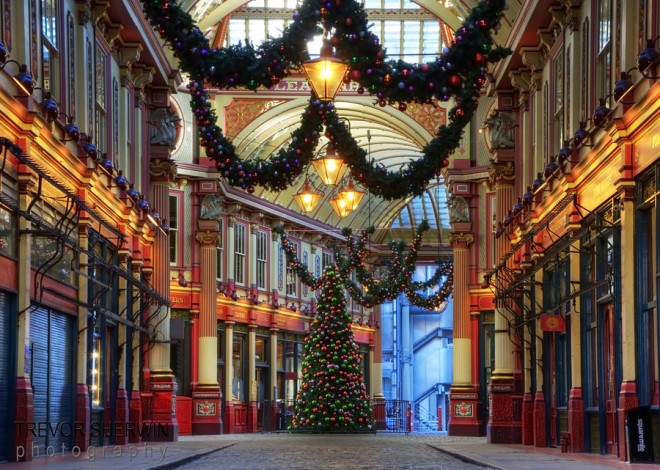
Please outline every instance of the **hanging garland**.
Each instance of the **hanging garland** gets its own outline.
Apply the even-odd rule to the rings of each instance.
[[[378,37],[369,30],[368,19],[363,6],[354,0],[304,0],[281,37],[266,40],[258,48],[249,43],[214,50],[192,18],[173,0],[141,0],[148,19],[173,50],[182,70],[190,75],[188,86],[201,144],[229,184],[253,192],[257,185],[272,190],[283,190],[290,186],[311,162],[322,132],[330,140],[349,167],[353,178],[375,195],[390,200],[421,194],[430,181],[449,163],[449,158],[460,143],[464,128],[470,121],[477,106],[480,89],[485,82],[489,63],[495,63],[510,54],[510,50],[493,46],[491,32],[499,27],[506,0],[482,0],[472,11],[456,34],[455,41],[436,60],[418,65],[402,61],[387,61]],[[366,151],[360,147],[339,117],[333,104],[326,104],[312,97],[301,117],[301,125],[291,135],[291,145],[266,159],[243,160],[237,155],[233,143],[223,135],[209,97],[209,88],[229,89],[243,87],[256,91],[260,87],[269,88],[291,74],[301,70],[302,63],[309,59],[305,44],[324,29],[331,34],[329,39],[337,57],[351,65],[345,80],[359,83],[358,93],[375,95],[380,106],[396,103],[403,112],[409,102],[431,103],[435,100],[447,101],[453,96],[455,104],[448,114],[448,124],[440,126],[435,136],[423,150],[423,155],[397,171],[390,171],[369,159]]]
[[[451,262],[438,260],[439,265],[432,277],[425,282],[416,282],[412,280],[423,235],[429,228],[427,221],[422,221],[417,230],[409,251],[405,254],[405,244],[401,242],[391,242],[390,247],[393,260],[385,274],[377,277],[367,269],[364,259],[368,253],[368,236],[374,231],[373,227],[363,231],[357,238],[348,227],[342,231],[346,239],[344,250],[338,245],[332,245],[338,278],[355,302],[367,308],[392,300],[400,293],[404,293],[413,305],[430,310],[436,309],[448,299],[453,289],[453,266]],[[296,246],[288,237],[280,225],[272,230],[280,236],[284,252],[289,266],[304,284],[314,290],[322,289],[325,278],[312,276],[306,265],[296,257]],[[418,293],[435,287],[439,287],[435,294],[427,296]],[[352,280],[351,275],[355,270],[357,282]],[[443,285],[439,285],[444,277]]]

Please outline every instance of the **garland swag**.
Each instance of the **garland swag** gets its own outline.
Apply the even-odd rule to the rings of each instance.
[[[464,128],[470,121],[476,109],[480,90],[486,79],[489,63],[495,63],[510,54],[510,50],[494,46],[491,32],[499,28],[506,0],[483,0],[475,6],[456,33],[454,42],[433,61],[420,64],[388,60],[377,35],[371,32],[363,5],[354,0],[304,0],[280,38],[270,38],[257,47],[248,42],[224,48],[213,49],[190,15],[173,0],[141,0],[147,19],[172,49],[183,71],[190,75],[188,86],[201,144],[229,184],[253,192],[257,185],[272,190],[283,190],[290,186],[311,162],[322,131],[349,166],[353,178],[373,194],[389,200],[421,194],[426,186],[449,164],[449,158],[460,143]],[[406,102],[431,103],[435,100],[447,101],[453,96],[455,104],[448,114],[448,124],[439,127],[434,138],[426,145],[420,158],[412,161],[397,171],[391,171],[369,159],[366,151],[360,147],[338,115],[333,103],[324,103],[312,96],[301,118],[301,126],[292,132],[290,145],[265,159],[243,160],[237,155],[233,143],[222,133],[209,97],[209,88],[226,89],[245,87],[252,90],[271,87],[290,74],[301,70],[302,63],[310,58],[305,44],[323,30],[327,31],[336,56],[351,65],[345,80],[359,83],[358,92],[375,95],[380,106],[397,103],[400,110],[406,110]]]
[[[392,261],[385,275],[376,277],[365,267],[364,258],[369,253],[367,244],[369,235],[374,231],[373,227],[363,231],[358,238],[349,228],[345,228],[342,233],[346,237],[345,252],[337,245],[333,245],[337,278],[346,289],[355,302],[367,308],[380,304],[387,300],[393,300],[400,293],[404,293],[412,304],[433,311],[448,299],[453,289],[453,264],[448,261],[438,260],[438,267],[432,277],[424,282],[412,281],[417,259],[417,255],[424,232],[429,231],[429,224],[422,220],[406,254],[404,242],[390,242]],[[317,278],[309,272],[307,266],[296,257],[296,246],[288,237],[280,225],[272,230],[279,235],[288,264],[302,282],[313,290],[320,290],[325,284],[323,276]],[[418,293],[439,285],[444,277],[443,283],[435,294],[427,296]],[[351,275],[355,270],[357,283],[351,279]]]

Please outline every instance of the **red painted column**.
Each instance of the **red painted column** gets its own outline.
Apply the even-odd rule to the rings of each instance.
[[[494,327],[495,353],[495,368],[492,374],[489,386],[490,414],[487,429],[488,443],[520,443],[522,439],[521,432],[522,396],[516,396],[517,386],[515,376],[516,370],[516,359],[509,329],[510,325],[513,320],[512,314],[501,298],[496,304]],[[496,214],[502,218],[514,204],[514,184],[515,178],[514,149],[497,149],[491,169],[496,188],[497,207]],[[511,247],[506,233],[496,240],[495,248],[496,258],[499,263]],[[498,283],[498,288],[503,289],[507,287],[505,280],[501,278]],[[507,266],[508,270],[514,266]]]
[[[568,427],[570,438],[569,448],[570,452],[584,452],[584,439],[585,435],[584,422],[584,405],[582,393],[582,389],[578,387],[573,387],[569,393],[568,414]]]
[[[478,356],[472,357],[471,333],[470,300],[468,281],[470,277],[470,246],[474,241],[474,236],[471,232],[471,224],[466,221],[453,221],[449,240],[454,252],[454,281],[452,294],[454,301],[453,329],[454,333],[453,348],[453,377],[450,392],[450,404],[448,430],[449,435],[476,436],[480,434],[478,415],[478,401],[479,397],[473,381],[472,364]]]
[[[163,305],[152,305],[149,310],[149,324],[155,333],[150,339],[149,359],[151,402],[151,422],[154,427],[153,440],[162,441],[176,441],[178,437],[178,425],[176,419],[176,395],[177,385],[170,364],[170,308]],[[169,190],[170,178],[176,174],[176,165],[169,157],[169,148],[165,146],[152,146],[150,171],[152,183],[150,201],[152,217],[155,212],[169,215]],[[169,241],[166,234],[147,217],[148,222],[154,234],[152,261],[153,270],[152,283],[153,289],[164,298],[170,299]]]
[[[198,232],[196,236],[200,251],[200,280],[201,286],[198,337],[198,357],[195,363],[198,381],[193,391],[192,434],[220,434],[222,430],[221,407],[221,393],[217,378],[217,366],[218,356],[216,298],[217,247],[221,241],[219,232],[207,230]]]

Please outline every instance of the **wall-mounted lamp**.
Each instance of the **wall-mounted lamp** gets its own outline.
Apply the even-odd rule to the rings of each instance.
[[[14,60],[9,59],[10,54],[5,45],[0,41],[0,70],[3,70],[9,63],[13,63],[18,66],[18,70],[17,74],[12,76],[13,79],[19,88],[25,95],[29,96],[32,94],[34,87],[34,82],[29,72],[28,72],[26,64],[21,64]]]
[[[63,128],[65,133],[70,136],[71,140],[77,143],[81,137],[81,133],[78,127],[74,121],[74,117],[66,115],[67,121]],[[63,141],[67,141],[66,139]]]
[[[488,273],[486,274],[484,274],[482,284],[481,282],[481,287],[485,289],[489,287],[490,288],[492,275]]]
[[[56,100],[52,96],[51,91],[44,89],[40,87],[35,87],[34,90],[40,90],[42,93],[42,99],[40,105],[48,122],[53,122],[58,119],[59,115],[59,105]]]
[[[606,105],[606,98],[600,98],[599,101],[599,106],[595,109],[592,117],[592,121],[594,126],[598,127],[603,124],[605,120],[609,114],[611,110]]]
[[[505,230],[503,225],[502,222],[498,222],[498,224],[497,228],[495,232],[495,238],[499,238],[504,232]]]
[[[0,70],[4,69],[8,64],[12,63],[18,65],[18,72],[14,75],[12,75],[12,78],[16,84],[23,95],[28,96],[32,95],[34,88],[34,82],[31,75],[28,70],[26,64],[20,64],[19,62],[9,59],[11,60],[0,60]]]
[[[536,192],[544,183],[544,181],[541,173],[537,173],[537,178],[535,178],[532,184],[531,188],[533,192]]]
[[[86,153],[89,158],[96,160],[98,156],[98,152],[96,146],[92,142],[91,136],[81,132],[81,138],[83,142],[81,145],[81,147]]]
[[[514,218],[511,210],[510,209],[504,217],[503,221],[503,225],[506,226],[510,224],[513,220]]]
[[[514,217],[518,216],[523,210],[525,206],[524,205],[522,201],[522,198],[518,198],[518,200],[514,205],[511,212]]]
[[[575,131],[572,142],[573,146],[576,147],[580,146],[588,137],[590,133],[586,129],[586,121],[580,121],[578,129]]]
[[[143,195],[140,195],[140,197],[136,203],[137,210],[147,213],[150,211],[150,205]]]
[[[626,72],[621,72],[620,79],[616,81],[613,90],[613,97],[615,101],[619,101],[633,85],[629,73],[631,69]]]
[[[155,211],[152,210],[147,213],[147,218],[155,227],[159,227],[160,225],[160,218],[159,214]]]
[[[169,224],[167,223],[166,219],[164,219],[161,221],[160,228],[165,235],[168,235],[170,230]]]
[[[544,169],[544,177],[547,179],[553,176],[554,172],[559,168],[558,164],[556,163],[555,156],[551,156],[549,160]]]
[[[569,146],[569,141],[565,140],[562,147],[560,149],[557,156],[558,163],[560,166],[565,164],[570,158],[572,154],[572,150]]]
[[[123,176],[123,173],[120,169],[117,176],[114,179],[114,181],[121,190],[126,191],[129,187],[129,183],[125,176]]]
[[[108,158],[107,153],[103,153],[99,165],[102,168],[111,175],[112,174],[114,169],[114,165],[112,161]]]
[[[646,46],[642,51],[638,57],[638,69],[642,75],[646,78],[656,79],[660,77],[658,77],[647,75],[647,69],[657,61],[660,57],[660,52],[656,48],[655,44],[658,39],[660,39],[660,35],[654,39],[647,39]]]
[[[134,188],[134,184],[132,183],[131,183],[126,191],[127,196],[134,202],[136,202],[140,197],[140,193]]]
[[[188,286],[188,282],[185,278],[183,272],[179,271],[178,277],[177,279],[179,286],[183,287],[187,287]]]

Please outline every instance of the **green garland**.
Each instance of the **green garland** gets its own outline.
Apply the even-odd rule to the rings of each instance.
[[[480,90],[485,81],[489,63],[495,63],[511,53],[508,49],[493,46],[491,32],[499,27],[506,0],[482,0],[472,11],[456,34],[455,42],[434,61],[419,65],[401,61],[387,61],[378,37],[369,30],[368,19],[364,8],[354,0],[304,0],[281,37],[267,40],[258,48],[250,44],[213,49],[188,13],[173,0],[141,0],[148,19],[173,50],[182,70],[190,75],[191,103],[199,131],[200,143],[229,184],[253,192],[256,185],[272,190],[283,190],[290,186],[312,161],[322,130],[351,169],[353,178],[375,195],[391,200],[419,194],[450,163],[448,159],[460,143],[464,128],[470,121],[476,109]],[[370,160],[339,118],[332,103],[325,104],[312,97],[301,118],[301,126],[291,134],[291,144],[265,160],[244,161],[236,154],[234,144],[222,134],[209,97],[209,88],[229,89],[243,86],[253,90],[270,87],[299,69],[309,56],[304,44],[320,31],[320,25],[332,34],[329,40],[336,51],[335,55],[351,65],[347,78],[360,84],[358,91],[376,95],[380,106],[397,103],[402,111],[409,102],[429,103],[455,98],[455,104],[448,114],[448,125],[440,126],[435,136],[423,150],[423,156],[397,171],[390,171]]]
[[[401,242],[391,242],[390,247],[393,261],[384,276],[377,278],[367,269],[363,259],[368,253],[367,244],[369,235],[374,231],[373,227],[363,231],[359,237],[353,235],[351,229],[344,229],[343,234],[346,238],[345,253],[338,244],[333,245],[336,269],[340,280],[356,303],[369,308],[395,298],[400,293],[404,293],[412,304],[429,310],[434,310],[444,303],[452,293],[453,285],[453,263],[438,260],[439,266],[433,276],[425,282],[416,282],[412,279],[423,234],[430,228],[426,221],[421,221],[408,252],[404,254],[405,244]],[[290,268],[298,275],[302,283],[314,290],[320,290],[325,282],[323,276],[317,278],[310,273],[307,267],[296,257],[296,246],[288,237],[281,226],[273,229],[280,237],[285,255]],[[440,284],[442,278],[446,278],[435,294],[426,296],[419,293]],[[357,282],[351,280],[351,274],[355,270]]]

